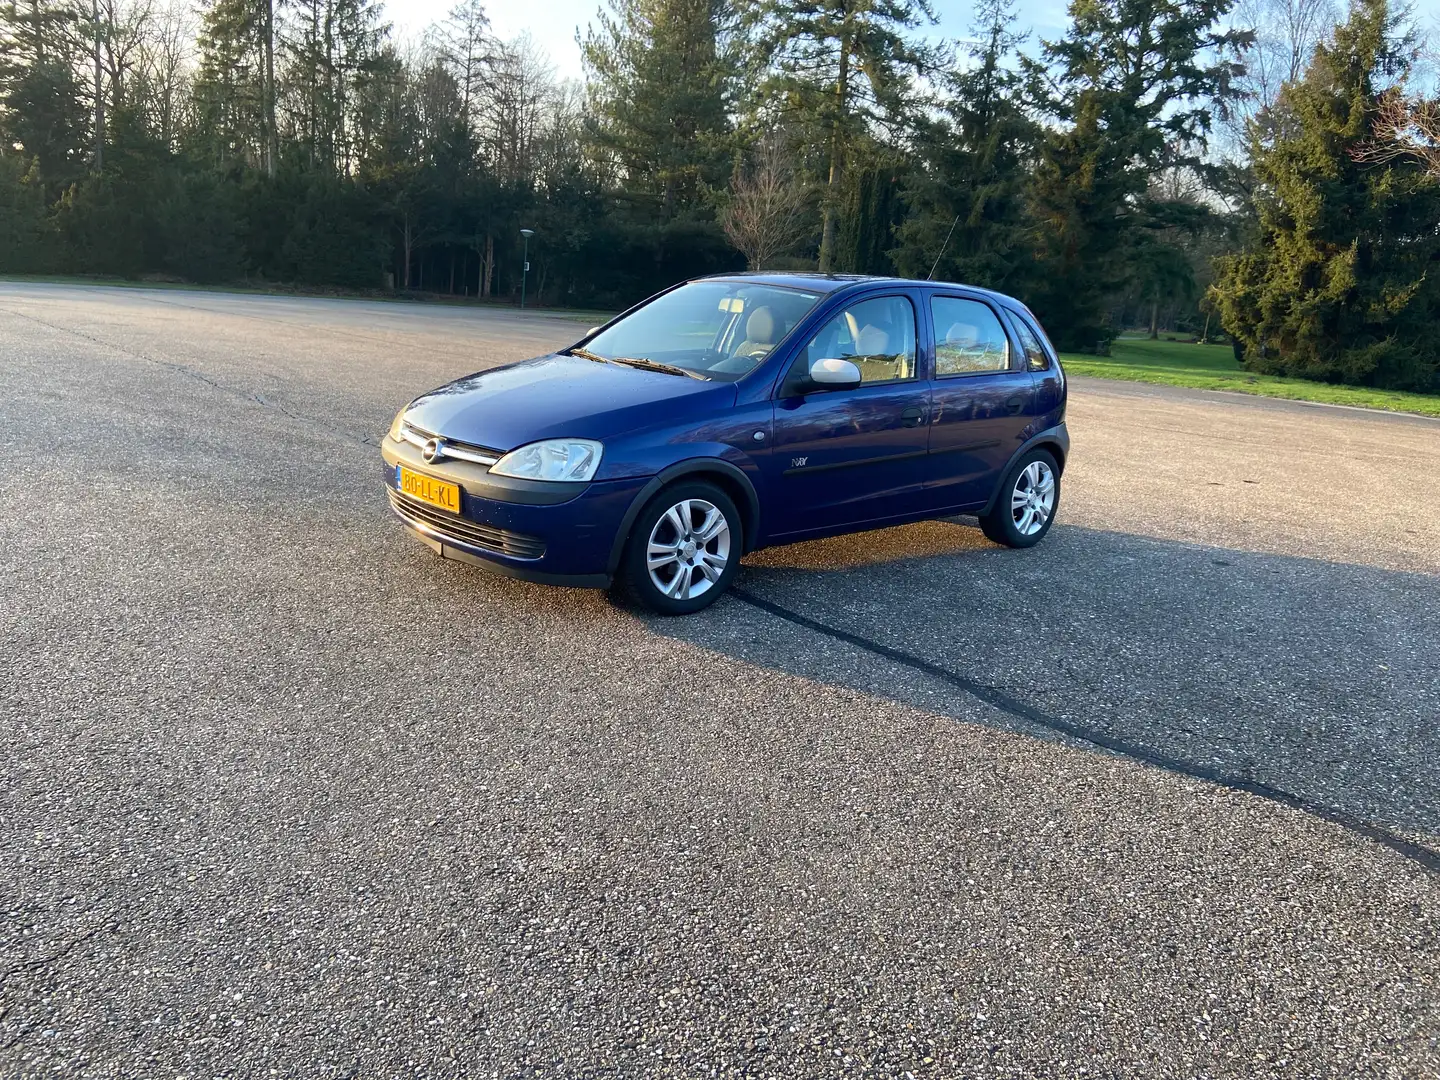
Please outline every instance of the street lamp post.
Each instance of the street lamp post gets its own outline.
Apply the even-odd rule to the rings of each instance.
[[[525,308],[526,298],[526,287],[527,283],[529,266],[528,255],[528,242],[530,237],[534,235],[534,230],[526,228],[522,228],[520,232],[524,240],[523,268],[522,269],[522,283],[521,308]]]

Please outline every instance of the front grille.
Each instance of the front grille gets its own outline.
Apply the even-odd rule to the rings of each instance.
[[[387,490],[392,506],[405,520],[423,525],[438,538],[520,559],[539,559],[544,555],[545,545],[542,539],[487,525],[451,514],[403,494],[392,487]]]
[[[448,438],[415,426],[407,422],[401,426],[401,440],[419,448],[423,448],[430,439],[437,439],[442,445],[441,458],[447,457],[476,463],[487,466],[492,465],[506,455],[504,451]]]

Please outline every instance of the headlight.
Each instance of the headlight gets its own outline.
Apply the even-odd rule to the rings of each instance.
[[[555,439],[529,444],[504,455],[490,470],[491,474],[531,480],[581,482],[589,482],[598,470],[604,446],[597,441],[578,439]]]
[[[392,421],[388,433],[388,437],[393,441],[400,441],[401,437],[403,419],[409,407],[408,405],[399,410]]]

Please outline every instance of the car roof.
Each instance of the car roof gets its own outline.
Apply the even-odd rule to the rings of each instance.
[[[956,282],[910,279],[875,275],[843,274],[795,271],[779,272],[757,272],[718,274],[695,280],[745,281],[821,292],[827,294],[851,287],[866,285],[887,284],[929,288],[960,289],[987,296],[1010,307],[1026,310],[1023,303],[1013,297],[982,287]]]

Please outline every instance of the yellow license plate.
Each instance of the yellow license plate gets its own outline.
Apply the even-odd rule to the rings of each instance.
[[[454,514],[460,513],[460,489],[458,485],[414,472],[401,465],[399,478],[401,492]]]

